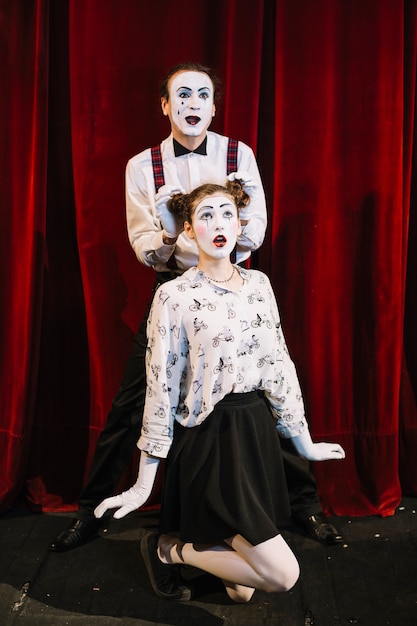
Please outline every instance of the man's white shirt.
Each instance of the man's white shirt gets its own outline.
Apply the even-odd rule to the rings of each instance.
[[[129,159],[126,169],[126,215],[129,240],[140,262],[161,272],[167,271],[167,262],[174,250],[177,267],[182,272],[198,263],[197,245],[182,232],[174,246],[164,244],[162,238],[162,228],[156,214],[155,201],[155,188],[151,154],[151,149],[149,148]],[[181,188],[187,193],[204,183],[215,183],[224,185],[227,179],[227,164],[228,138],[208,130],[207,135],[207,156],[193,152],[175,157],[172,134],[161,143],[161,150],[165,184]],[[262,183],[254,154],[251,148],[239,141],[238,145],[237,170],[247,172],[259,185],[259,193],[255,202],[251,201],[251,219],[242,229],[242,234],[238,237],[236,261],[238,263],[248,258],[251,252],[259,248],[264,239],[267,223],[266,206]]]

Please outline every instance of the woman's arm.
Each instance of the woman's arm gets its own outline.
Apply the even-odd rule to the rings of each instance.
[[[305,414],[301,391],[294,363],[291,359],[281,326],[277,302],[268,278],[267,280],[267,288],[269,292],[271,311],[271,316],[275,324],[278,341],[282,357],[283,369],[282,384],[289,393],[281,394],[266,394],[272,409],[278,420],[277,427],[280,435],[286,438],[291,438],[293,445],[300,456],[311,461],[316,461],[345,458],[345,452],[339,444],[323,442],[313,443],[307,422],[305,418]],[[285,402],[280,400],[285,396]]]

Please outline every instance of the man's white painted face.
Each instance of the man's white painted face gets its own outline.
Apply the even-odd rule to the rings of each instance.
[[[199,251],[207,257],[218,259],[228,257],[234,249],[237,238],[241,231],[237,208],[231,198],[226,195],[215,195],[204,198],[197,206],[192,217],[192,225],[193,237],[196,241]]]
[[[169,98],[168,102],[163,103],[163,110],[165,114],[169,116],[172,125],[182,134],[187,136],[196,137],[205,133],[211,122],[215,112],[214,98],[212,81],[208,75],[202,72],[190,71],[182,71],[172,77],[169,83]]]

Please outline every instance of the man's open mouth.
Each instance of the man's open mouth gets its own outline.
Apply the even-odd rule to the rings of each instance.
[[[222,236],[224,235],[219,235],[214,238],[213,242],[216,247],[223,247],[226,245],[227,241],[226,237]]]
[[[188,116],[184,119],[186,119],[187,123],[193,126],[198,124],[201,120],[202,119],[197,116]]]

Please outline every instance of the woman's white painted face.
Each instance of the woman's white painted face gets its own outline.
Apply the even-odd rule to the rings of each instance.
[[[173,128],[174,136],[180,134],[193,137],[204,135],[211,122],[215,112],[213,85],[209,76],[203,72],[189,71],[182,71],[172,77],[169,84],[169,101],[162,100],[162,107],[164,114],[168,116],[171,122]]]
[[[237,238],[241,231],[237,208],[231,198],[225,195],[215,195],[204,198],[196,207],[192,219],[192,225],[185,229],[189,232],[192,230],[191,237],[195,239],[201,255],[202,254],[209,258],[221,259],[229,256],[235,247]]]

